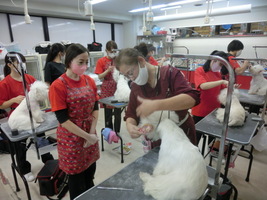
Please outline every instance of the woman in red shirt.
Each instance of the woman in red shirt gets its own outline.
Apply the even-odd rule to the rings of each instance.
[[[100,96],[101,99],[108,97],[114,96],[114,94],[117,88],[117,84],[112,75],[114,68],[114,59],[116,55],[116,51],[114,51],[114,49],[118,49],[117,44],[113,41],[111,40],[106,43],[106,51],[107,55],[106,56],[99,59],[98,59],[95,70],[95,74],[98,74],[99,79],[103,80],[101,87],[101,91]],[[104,104],[103,106],[101,103],[101,107],[104,107],[105,122],[105,126],[114,130],[119,130],[120,132],[121,116],[121,110]],[[113,125],[112,114],[114,110],[114,127]]]
[[[220,104],[218,100],[218,96],[220,92],[223,88],[227,87],[228,83],[228,81],[224,80],[222,80],[220,71],[222,66],[222,65],[219,61],[211,60],[207,60],[203,66],[196,69],[194,76],[195,85],[196,89],[200,91],[200,98],[201,100],[200,104],[192,108],[192,113],[195,124],[196,123],[202,119],[215,109],[220,107]],[[221,57],[227,60],[227,54],[221,51],[215,51],[210,54],[212,55],[216,55]],[[202,134],[197,132],[197,141],[198,143],[200,139],[202,135]],[[210,143],[213,138],[209,138]]]
[[[73,199],[85,191],[94,186],[93,180],[96,168],[96,160],[98,160],[100,155],[99,152],[98,139],[96,133],[96,126],[98,118],[98,100],[97,89],[94,80],[88,76],[83,74],[86,70],[88,66],[88,61],[89,53],[86,48],[79,44],[72,44],[67,48],[65,60],[66,72],[53,82],[49,90],[49,95],[52,111],[54,111],[59,122],[60,123],[57,129],[57,145],[59,162],[59,166],[65,173],[69,174],[69,179],[68,183],[70,195],[70,199]]]
[[[5,59],[4,73],[5,77],[0,83],[0,89],[1,93],[0,100],[0,109],[5,109],[10,108],[9,117],[12,112],[21,102],[25,96],[24,92],[20,66],[18,64],[17,58],[12,56],[7,56],[6,54]],[[35,178],[31,171],[31,165],[26,159],[26,140],[17,143],[17,153],[16,157],[17,165],[21,174],[24,175],[25,179],[30,182],[34,180]],[[30,85],[35,82],[35,78],[29,74],[25,74],[25,77],[28,91],[30,89]],[[16,52],[9,52],[14,55],[15,53],[19,55],[23,63],[23,67],[26,72],[26,61],[25,57],[21,54]]]
[[[170,110],[174,111],[178,114],[180,121],[185,121],[181,125],[181,127],[187,135],[190,140],[193,144],[196,144],[195,128],[193,120],[187,110],[199,103],[199,92],[191,88],[180,71],[177,69],[170,66],[161,66],[163,67],[154,66],[147,62],[140,52],[136,49],[129,48],[121,51],[119,55],[116,58],[116,67],[121,73],[133,81],[131,87],[130,99],[125,116],[127,129],[132,138],[139,138],[142,134],[138,127],[140,117],[145,117],[156,111],[165,110]],[[160,143],[151,145],[154,147]]]

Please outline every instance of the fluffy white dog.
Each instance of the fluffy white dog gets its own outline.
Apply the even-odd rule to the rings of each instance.
[[[173,111],[157,111],[155,112],[154,112],[150,115],[144,118],[141,118],[140,122],[138,126],[141,128],[142,127],[145,125],[152,125],[152,130],[149,131],[149,134],[146,134],[146,137],[151,140],[154,141],[156,141],[160,139],[159,133],[156,129],[160,122],[161,121],[165,119],[170,119],[174,122],[178,124],[179,122],[179,116]]]
[[[264,66],[258,65],[254,65],[249,68],[249,70],[252,75],[252,79],[250,83],[250,88],[248,92],[250,94],[264,95],[266,94],[267,86],[267,79],[264,78],[263,73],[265,71],[263,67]]]
[[[117,88],[114,94],[114,98],[117,100],[121,102],[127,102],[129,101],[130,91],[131,91],[129,87],[128,82],[129,80],[121,74],[120,75],[119,71],[114,68],[113,74],[113,78],[117,83]]]
[[[208,177],[205,162],[197,147],[192,144],[181,128],[176,125],[172,120],[166,119],[159,124],[157,131],[162,141],[160,149],[158,162],[154,170],[152,175],[140,171],[140,177],[144,183],[143,187],[145,195],[149,195],[158,200],[197,200],[204,192],[208,183]]]
[[[241,104],[238,98],[239,94],[239,91],[236,89],[234,89],[234,91],[232,95],[232,101],[230,109],[229,119],[228,126],[241,126],[244,124],[246,113],[245,115],[245,110]],[[222,90],[221,91],[218,97],[219,102],[224,105],[226,104],[227,90],[227,88],[226,88]],[[225,108],[218,108],[216,112],[216,118],[221,122],[219,123],[223,123],[224,117]]]
[[[41,81],[36,81],[31,85],[30,89],[29,94],[28,92],[30,102],[33,120],[34,127],[37,128],[40,124],[40,123],[44,121],[43,116],[42,118],[43,110],[42,112],[39,105],[39,101],[42,101],[46,99],[48,95],[48,88],[47,84]],[[8,123],[11,129],[17,129],[18,131],[25,130],[30,130],[31,128],[31,124],[28,110],[26,100],[26,98],[24,98],[17,108],[13,111],[8,120]]]

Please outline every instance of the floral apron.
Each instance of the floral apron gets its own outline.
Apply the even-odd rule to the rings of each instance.
[[[86,140],[70,132],[66,129],[60,125],[57,129],[57,145],[59,161],[59,166],[62,170],[68,174],[77,174],[82,172],[88,168],[92,164],[100,157],[99,151],[99,147],[98,143],[97,143],[86,148],[83,147],[85,141]],[[61,76],[60,78],[66,86],[67,90],[67,96],[66,100],[68,109],[69,119],[78,126],[85,131],[89,133],[92,121],[92,113],[96,99],[95,94],[92,87],[88,83],[86,78],[86,86],[77,88],[70,88],[66,81]]]
[[[109,72],[104,78],[103,82],[101,86],[101,91],[100,98],[102,99],[107,97],[114,96],[114,92],[115,94],[117,84],[113,78],[113,72]],[[111,62],[107,62],[105,65],[103,70],[105,71],[107,70],[109,66],[111,66],[112,63]],[[113,108],[113,107],[106,105],[107,108]],[[100,103],[101,107],[103,107],[102,103],[101,105]]]

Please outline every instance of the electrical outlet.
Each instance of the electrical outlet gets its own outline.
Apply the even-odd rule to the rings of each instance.
[[[210,22],[210,18],[211,17],[207,16],[204,18],[204,23],[207,24],[211,23]]]

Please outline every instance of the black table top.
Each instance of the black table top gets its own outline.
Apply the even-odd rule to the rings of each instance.
[[[245,145],[249,144],[251,139],[256,131],[257,128],[259,124],[259,120],[253,120],[253,118],[258,118],[258,116],[254,114],[248,114],[244,124],[243,126],[229,127],[228,128],[226,139],[227,140],[231,142],[243,145]],[[221,138],[223,124],[218,121],[215,115],[216,114],[216,110],[212,112],[196,124],[196,130],[206,134],[212,136],[219,138]]]
[[[44,122],[42,122],[40,126],[36,128],[35,133],[36,131],[36,134],[45,132],[53,129],[57,127],[58,126],[58,122],[54,113],[55,112],[47,112],[43,114],[44,118]],[[1,129],[11,142],[15,142],[20,141],[29,137],[33,136],[32,130],[19,131],[19,134],[15,136],[12,136],[10,127],[9,126],[7,122],[1,124]]]
[[[239,89],[239,100],[241,103],[245,103],[253,105],[263,106],[265,102],[265,96],[259,95],[254,95],[248,94],[248,90],[243,89]]]
[[[90,189],[76,198],[74,200],[86,200],[90,199],[99,200],[152,200],[154,199],[150,196],[146,196],[143,191],[143,183],[139,176],[139,172],[146,172],[150,174],[152,173],[156,164],[158,160],[158,156],[159,148],[155,148],[146,154],[127,166],[117,173],[98,185]],[[127,190],[101,189],[97,187],[105,187],[122,188],[133,189],[131,190]]]
[[[116,108],[122,108],[128,105],[128,102],[120,102],[112,103],[110,102],[116,100],[114,96],[112,96],[110,97],[104,98],[99,100],[99,102],[103,103],[104,104],[112,106]]]

